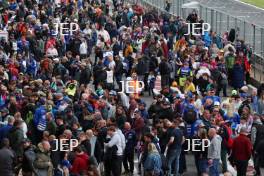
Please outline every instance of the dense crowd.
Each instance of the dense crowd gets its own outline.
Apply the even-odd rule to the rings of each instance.
[[[186,155],[190,154],[194,159],[198,175],[217,176],[221,174],[231,175],[228,162],[236,169],[238,176],[246,176],[249,159],[254,161],[255,175],[264,175],[264,90],[264,85],[251,89],[247,86],[250,79],[252,49],[236,37],[234,29],[221,36],[212,31],[195,30],[199,35],[185,35],[188,31],[188,23],[199,23],[200,28],[204,22],[194,10],[186,19],[164,13],[159,13],[151,7],[144,8],[137,4],[129,4],[120,0],[107,1],[103,0],[63,0],[59,1],[33,0],[1,0],[0,5],[1,16],[0,21],[0,139],[1,143],[0,156],[0,175],[7,176],[21,175],[26,176],[104,176],[136,175],[153,176],[174,175],[178,176],[188,171]],[[170,11],[171,1],[165,2],[165,10]],[[70,23],[79,24],[70,32]],[[136,157],[139,162],[134,164]],[[62,30],[62,22],[65,26]]]

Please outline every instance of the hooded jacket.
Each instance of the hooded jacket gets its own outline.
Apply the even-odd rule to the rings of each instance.
[[[77,154],[75,160],[74,158],[72,169],[71,167],[71,172],[72,174],[76,174],[77,175],[82,173],[88,171],[88,162],[89,158],[87,154],[85,153],[80,153],[82,154]]]

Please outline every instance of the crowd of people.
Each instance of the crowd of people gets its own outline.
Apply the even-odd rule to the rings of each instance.
[[[228,162],[236,169],[238,176],[246,176],[249,160],[254,160],[255,175],[264,175],[264,90],[264,85],[252,90],[247,87],[250,77],[252,51],[243,40],[237,39],[234,30],[227,32],[221,37],[212,31],[195,30],[199,35],[187,35],[191,23],[198,23],[201,28],[204,22],[194,11],[185,19],[165,13],[158,13],[155,9],[125,2],[121,0],[106,1],[102,0],[68,0],[63,1],[29,0],[1,0],[1,10],[0,27],[2,31],[0,45],[0,139],[1,143],[0,156],[0,175],[7,176],[21,175],[26,176],[99,176],[142,175],[146,176],[181,175],[188,171],[187,154],[194,158],[197,175],[202,176],[206,175],[217,176],[221,174],[230,175]],[[166,0],[165,10],[169,11],[171,2]],[[72,29],[70,23],[78,24],[77,28]],[[137,157],[138,163],[133,163]]]

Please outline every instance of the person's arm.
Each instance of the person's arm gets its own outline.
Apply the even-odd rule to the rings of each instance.
[[[44,161],[40,159],[39,158],[38,156],[34,163],[34,166],[38,169],[47,169],[50,165],[51,167],[52,163],[47,161]]]
[[[248,143],[247,141],[247,149],[248,161],[250,159],[252,152],[253,148],[251,143],[249,139],[247,139]]]
[[[169,142],[168,142],[167,146],[170,146],[174,141],[174,136],[170,136]]]
[[[117,144],[118,141],[116,135],[114,135],[108,143],[106,143],[107,148],[108,147],[112,147]]]
[[[71,168],[70,167],[70,172],[73,174],[78,174],[79,162],[75,159]]]
[[[251,141],[254,146],[255,143],[257,130],[256,127],[252,127],[251,134]]]

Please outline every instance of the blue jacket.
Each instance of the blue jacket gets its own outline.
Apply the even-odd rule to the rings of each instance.
[[[27,73],[32,74],[30,75],[35,75],[37,71],[37,63],[35,59],[34,58],[30,58],[29,62],[28,60],[27,63]]]
[[[213,103],[218,102],[220,103],[221,102],[221,98],[218,96],[205,96],[202,100],[202,104],[206,104],[205,103],[207,99],[212,99]]]
[[[226,116],[228,115],[226,113],[224,116],[224,120],[230,120],[232,123],[231,127],[234,129],[234,127],[235,129],[237,125],[240,124],[240,117],[238,113],[234,113],[233,116],[233,117]]]
[[[147,171],[154,171],[155,176],[156,175],[159,175],[161,173],[162,169],[162,163],[161,158],[159,153],[149,153],[144,163],[144,170]]]
[[[212,42],[211,36],[210,36],[208,32],[205,32],[204,36],[203,37],[203,41],[205,42],[205,46],[208,47],[210,47]]]
[[[9,124],[6,125],[1,128],[0,129],[0,141],[2,141],[2,139],[6,138],[10,130],[13,126]]]
[[[45,117],[46,111],[46,110],[45,106],[42,105],[36,109],[33,120],[35,125],[37,126],[38,125],[40,120],[41,120],[44,115]]]
[[[136,136],[136,134],[134,130],[130,130],[124,133],[126,141],[125,153],[129,153],[133,151],[134,151],[134,149],[137,143]]]
[[[24,49],[29,49],[30,48],[29,44],[30,46],[29,41],[25,41],[24,44],[22,40],[19,40],[17,43],[17,45],[18,51],[16,52],[21,53],[24,51],[26,50]]]
[[[187,134],[188,137],[192,137],[196,135],[197,135],[198,128],[201,123],[202,123],[204,122],[200,119],[198,119],[192,124],[186,124]]]
[[[233,68],[232,75],[232,86],[236,89],[240,89],[243,85],[244,87],[244,71],[243,67],[238,64],[235,64]]]

